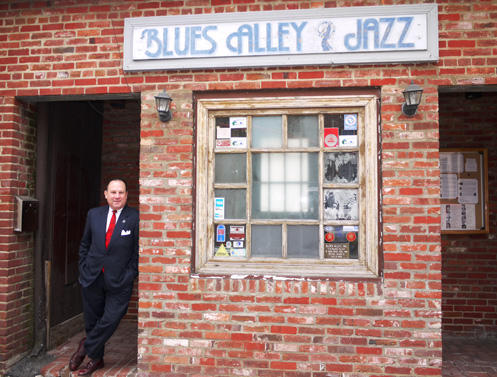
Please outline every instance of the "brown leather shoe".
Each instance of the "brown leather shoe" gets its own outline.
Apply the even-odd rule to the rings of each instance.
[[[98,369],[103,368],[104,366],[104,360],[102,359],[90,359],[86,366],[81,369],[78,373],[78,376],[91,376],[92,373]]]
[[[78,348],[76,351],[71,357],[69,364],[69,369],[72,371],[76,371],[83,361],[86,355],[86,353],[84,347],[84,343],[86,339],[86,337],[79,342],[79,344]]]

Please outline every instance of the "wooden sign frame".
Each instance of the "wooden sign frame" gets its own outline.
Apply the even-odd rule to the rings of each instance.
[[[488,150],[484,148],[440,148],[440,172],[441,234],[468,234],[489,233],[488,192]]]

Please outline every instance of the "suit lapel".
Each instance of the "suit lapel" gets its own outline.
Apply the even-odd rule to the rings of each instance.
[[[97,216],[97,220],[98,238],[99,238],[98,243],[99,244],[105,249],[106,224],[109,207],[108,206],[105,206],[101,207],[101,212],[99,216]]]

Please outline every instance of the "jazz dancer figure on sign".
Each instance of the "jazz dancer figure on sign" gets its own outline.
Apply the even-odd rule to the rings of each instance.
[[[332,22],[328,21],[323,21],[318,27],[318,33],[321,39],[321,44],[323,51],[332,51],[333,49],[331,41],[332,41],[335,31],[335,26]]]
[[[81,285],[86,336],[80,342],[78,348],[71,358],[69,364],[69,369],[73,371],[77,370],[85,358],[89,357],[88,363],[78,372],[78,376],[89,376],[96,370],[105,366],[103,360],[105,344],[115,331],[120,321],[127,311],[129,302],[132,292],[134,280],[138,274],[138,248],[139,214],[137,209],[126,206],[128,192],[125,181],[116,179],[109,182],[104,193],[108,205],[91,209],[88,213],[85,227],[79,249],[79,281]]]

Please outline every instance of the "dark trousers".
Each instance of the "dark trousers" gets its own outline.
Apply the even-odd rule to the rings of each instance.
[[[118,291],[110,291],[106,286],[103,273],[101,273],[95,281],[89,286],[82,289],[82,296],[86,335],[86,340],[84,344],[85,350],[88,356],[93,359],[99,359],[103,358],[105,348],[105,344],[112,335],[118,326],[120,321],[127,311],[129,302],[132,292],[133,285],[128,286]]]

